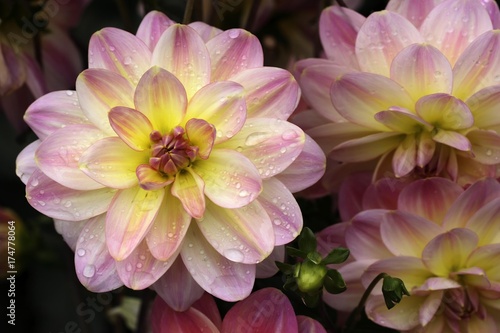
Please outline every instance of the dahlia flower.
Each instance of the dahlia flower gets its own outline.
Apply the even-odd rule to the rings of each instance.
[[[135,289],[144,289],[162,278],[178,257],[198,286],[221,299],[233,301],[246,297],[252,289],[256,266],[270,254],[274,247],[290,242],[298,235],[302,227],[302,215],[291,191],[298,191],[314,183],[323,174],[324,156],[319,147],[296,126],[286,121],[296,106],[299,96],[299,86],[288,71],[263,66],[262,50],[256,37],[244,30],[234,29],[223,32],[199,22],[189,26],[177,24],[159,12],[151,12],[143,20],[136,35],[114,28],[106,28],[92,35],[89,47],[89,68],[81,73],[76,82],[76,91],[58,91],[43,96],[30,106],[24,118],[40,139],[24,149],[17,159],[17,173],[26,184],[27,199],[34,208],[55,219],[57,228],[75,252],[76,272],[82,284],[92,291],[107,291],[122,285]]]
[[[51,91],[69,88],[74,86],[74,81],[83,66],[79,50],[69,35],[69,30],[76,26],[84,9],[90,1],[86,0],[62,1],[55,0],[43,1],[38,4],[33,1],[16,1],[6,0],[0,6],[2,13],[0,17],[0,98],[1,106],[10,122],[19,133],[27,127],[23,120],[24,113],[29,104],[39,97]]]
[[[259,333],[276,332],[299,333],[327,333],[321,324],[312,318],[300,315],[296,316],[293,308],[287,297],[280,290],[273,288],[265,288],[253,293],[247,298],[234,305],[221,320],[219,311],[213,298],[206,293],[186,311],[182,312],[175,311],[168,306],[161,298],[157,297],[154,302],[151,315],[152,329],[153,333],[171,332],[186,333],[200,331],[214,333]]]
[[[354,291],[350,294],[330,295],[324,298],[332,307],[346,311],[352,309],[365,289],[378,274],[383,272],[403,280],[411,295],[405,298],[392,310],[387,309],[380,288],[376,288],[366,303],[366,312],[369,318],[380,325],[407,332],[497,332],[500,325],[500,272],[498,268],[498,259],[500,255],[500,182],[490,178],[478,181],[465,190],[450,180],[442,178],[427,178],[410,183],[399,190],[395,209],[367,209],[357,214],[349,221],[328,228],[320,233],[320,237],[327,245],[329,239],[336,243],[340,233],[346,246],[350,249],[353,260],[339,270],[347,273],[346,282],[349,290],[351,281]],[[377,188],[371,188],[372,194],[377,192]]]
[[[320,36],[327,59],[308,59],[297,62],[296,75],[303,91],[304,98],[323,120],[308,132],[322,147],[332,162],[326,174],[335,172],[339,162],[353,170],[376,170],[378,176],[393,174],[399,178],[413,173],[444,176],[465,185],[485,176],[496,177],[500,174],[500,120],[497,105],[500,99],[499,81],[500,75],[499,54],[500,38],[500,13],[496,2],[488,0],[424,0],[420,1],[390,0],[386,10],[373,13],[367,18],[349,9],[335,6],[323,10],[320,22]]]

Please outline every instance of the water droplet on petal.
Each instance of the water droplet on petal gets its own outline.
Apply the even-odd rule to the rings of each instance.
[[[236,29],[231,29],[233,30],[229,30],[228,34],[230,38],[234,38],[232,39],[239,37],[240,33],[240,30]]]
[[[30,185],[33,187],[34,187],[38,186],[39,182],[38,178],[35,178],[32,180]]]
[[[83,270],[83,276],[88,278],[92,278],[95,274],[95,266],[93,265],[86,265]]]
[[[245,190],[241,190],[239,193],[239,196],[242,197],[246,197],[250,195],[250,194],[249,192]]]
[[[69,90],[67,90],[66,93],[67,96],[71,96],[75,93],[73,91]]]
[[[132,266],[129,262],[126,266],[126,271],[128,272],[132,271]]]
[[[224,256],[228,259],[235,262],[242,262],[244,259],[244,255],[240,250],[236,249],[228,249],[223,252]]]
[[[130,65],[132,62],[132,58],[128,56],[124,58],[124,62],[122,62],[126,65]]]
[[[109,46],[109,50],[112,52],[114,52],[116,50],[114,46]]]
[[[292,130],[286,130],[282,135],[282,139],[289,141],[296,139],[299,135],[296,131]]]
[[[85,255],[86,253],[86,251],[85,250],[80,248],[80,249],[77,250],[77,255],[81,257]]]
[[[485,152],[487,156],[491,156],[492,154],[492,150],[491,149],[487,149],[489,150],[485,150],[487,151]]]

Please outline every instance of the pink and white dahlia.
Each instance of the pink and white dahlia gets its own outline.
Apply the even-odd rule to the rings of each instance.
[[[296,66],[297,76],[306,101],[326,122],[307,132],[318,141],[330,159],[335,162],[364,164],[360,169],[377,170],[381,176],[390,171],[398,178],[414,172],[427,175],[440,175],[465,184],[485,176],[496,177],[500,172],[500,120],[497,106],[500,100],[500,56],[500,13],[496,2],[488,0],[424,0],[420,1],[390,0],[386,10],[373,13],[367,18],[349,9],[335,6],[323,10],[320,22],[320,36],[327,59],[308,59],[300,61]]]
[[[152,12],[144,18],[136,35],[114,28],[106,28],[92,35],[89,48],[89,68],[81,73],[76,82],[76,91],[58,91],[43,96],[30,106],[24,118],[39,138],[20,154],[17,161],[18,175],[26,184],[27,199],[34,208],[56,220],[56,226],[75,252],[76,271],[81,282],[92,291],[107,291],[124,284],[132,289],[142,289],[150,286],[164,275],[179,257],[196,283],[208,292],[222,299],[233,301],[246,297],[252,289],[256,265],[266,258],[274,247],[292,241],[302,229],[301,212],[291,192],[303,189],[320,178],[324,167],[324,157],[320,149],[296,126],[286,121],[296,106],[299,96],[299,86],[288,71],[263,66],[262,50],[257,38],[245,30],[234,29],[223,32],[198,22],[189,26],[177,24],[158,12]]]
[[[492,178],[477,181],[465,190],[450,180],[442,178],[429,178],[412,182],[399,191],[395,209],[368,209],[357,214],[349,221],[321,231],[322,240],[333,239],[342,229],[345,245],[350,249],[353,261],[342,267],[355,289],[352,294],[329,296],[326,300],[331,306],[343,310],[352,309],[364,290],[377,275],[383,272],[403,280],[411,295],[402,299],[401,303],[391,310],[387,309],[380,288],[376,288],[366,303],[366,313],[370,319],[383,326],[406,332],[497,332],[500,325],[500,273],[498,262],[500,255],[500,183]]]

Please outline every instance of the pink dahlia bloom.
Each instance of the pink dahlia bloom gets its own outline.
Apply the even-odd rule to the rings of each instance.
[[[412,296],[406,297],[392,310],[387,310],[380,288],[376,288],[366,303],[366,313],[370,319],[381,325],[406,332],[497,332],[500,325],[500,273],[497,260],[500,256],[500,182],[491,178],[478,181],[465,190],[454,182],[443,178],[428,178],[410,183],[399,191],[395,209],[371,209],[360,212],[349,221],[321,231],[321,238],[325,240],[338,238],[338,230],[342,231],[343,240],[351,252],[353,261],[343,267],[343,271],[348,273],[348,289],[353,286],[354,292],[325,298],[330,305],[341,310],[352,309],[362,293],[376,275],[383,272],[402,279]]]
[[[17,1],[7,0],[0,7],[3,12],[1,16],[0,33],[0,100],[1,106],[11,124],[19,132],[27,128],[23,120],[23,116],[26,109],[35,99],[51,91],[69,88],[74,86],[74,81],[83,66],[79,50],[69,35],[69,30],[76,26],[83,11],[90,0],[59,1],[55,0],[43,1],[40,6],[31,1]]]
[[[292,241],[302,229],[301,212],[291,192],[304,189],[322,176],[325,158],[319,147],[296,126],[286,121],[299,100],[299,88],[292,75],[283,69],[264,67],[261,47],[256,37],[244,30],[234,29],[223,32],[202,23],[194,23],[189,26],[177,24],[158,12],[152,12],[144,18],[136,35],[114,28],[106,28],[94,34],[89,45],[89,68],[81,73],[76,82],[76,91],[58,91],[43,96],[30,106],[24,118],[40,139],[25,148],[17,159],[17,173],[26,184],[27,199],[34,208],[55,219],[57,228],[75,252],[76,273],[84,286],[93,291],[111,290],[123,284],[134,289],[142,289],[150,286],[162,277],[180,279],[184,276],[179,270],[165,274],[178,258],[198,286],[221,299],[233,301],[247,297],[252,289],[257,265],[269,255],[275,247]]]
[[[500,100],[500,67],[498,54],[500,50],[500,15],[496,2],[487,0],[424,0],[420,1],[390,0],[386,10],[374,13],[366,18],[351,10],[335,6],[324,9],[320,22],[320,35],[327,59],[308,59],[300,61],[296,66],[297,76],[307,102],[323,118],[323,122],[308,132],[321,146],[332,161],[329,173],[335,172],[337,163],[349,164],[348,169],[376,171],[380,176],[390,172],[399,178],[414,172],[447,177],[464,185],[485,176],[496,177],[500,174],[500,120],[497,106]]]
[[[167,333],[172,332],[185,333],[196,332],[225,333],[266,333],[275,332],[298,333],[327,333],[321,324],[312,318],[300,315],[296,316],[293,308],[287,297],[280,290],[273,288],[265,288],[253,293],[247,298],[234,305],[228,312],[222,321],[217,307],[212,297],[206,293],[186,311],[180,312],[173,310],[158,296],[154,302],[151,315],[152,329],[153,333]]]

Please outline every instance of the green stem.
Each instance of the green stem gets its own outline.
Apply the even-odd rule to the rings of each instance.
[[[190,23],[191,18],[193,10],[194,4],[194,0],[188,0],[186,5],[183,20],[183,24],[186,24]]]
[[[366,302],[371,293],[379,281],[383,279],[388,275],[385,273],[380,273],[374,278],[368,287],[365,291],[357,306],[350,315],[346,322],[346,328],[345,333],[354,332],[355,327],[358,320],[364,308]]]

